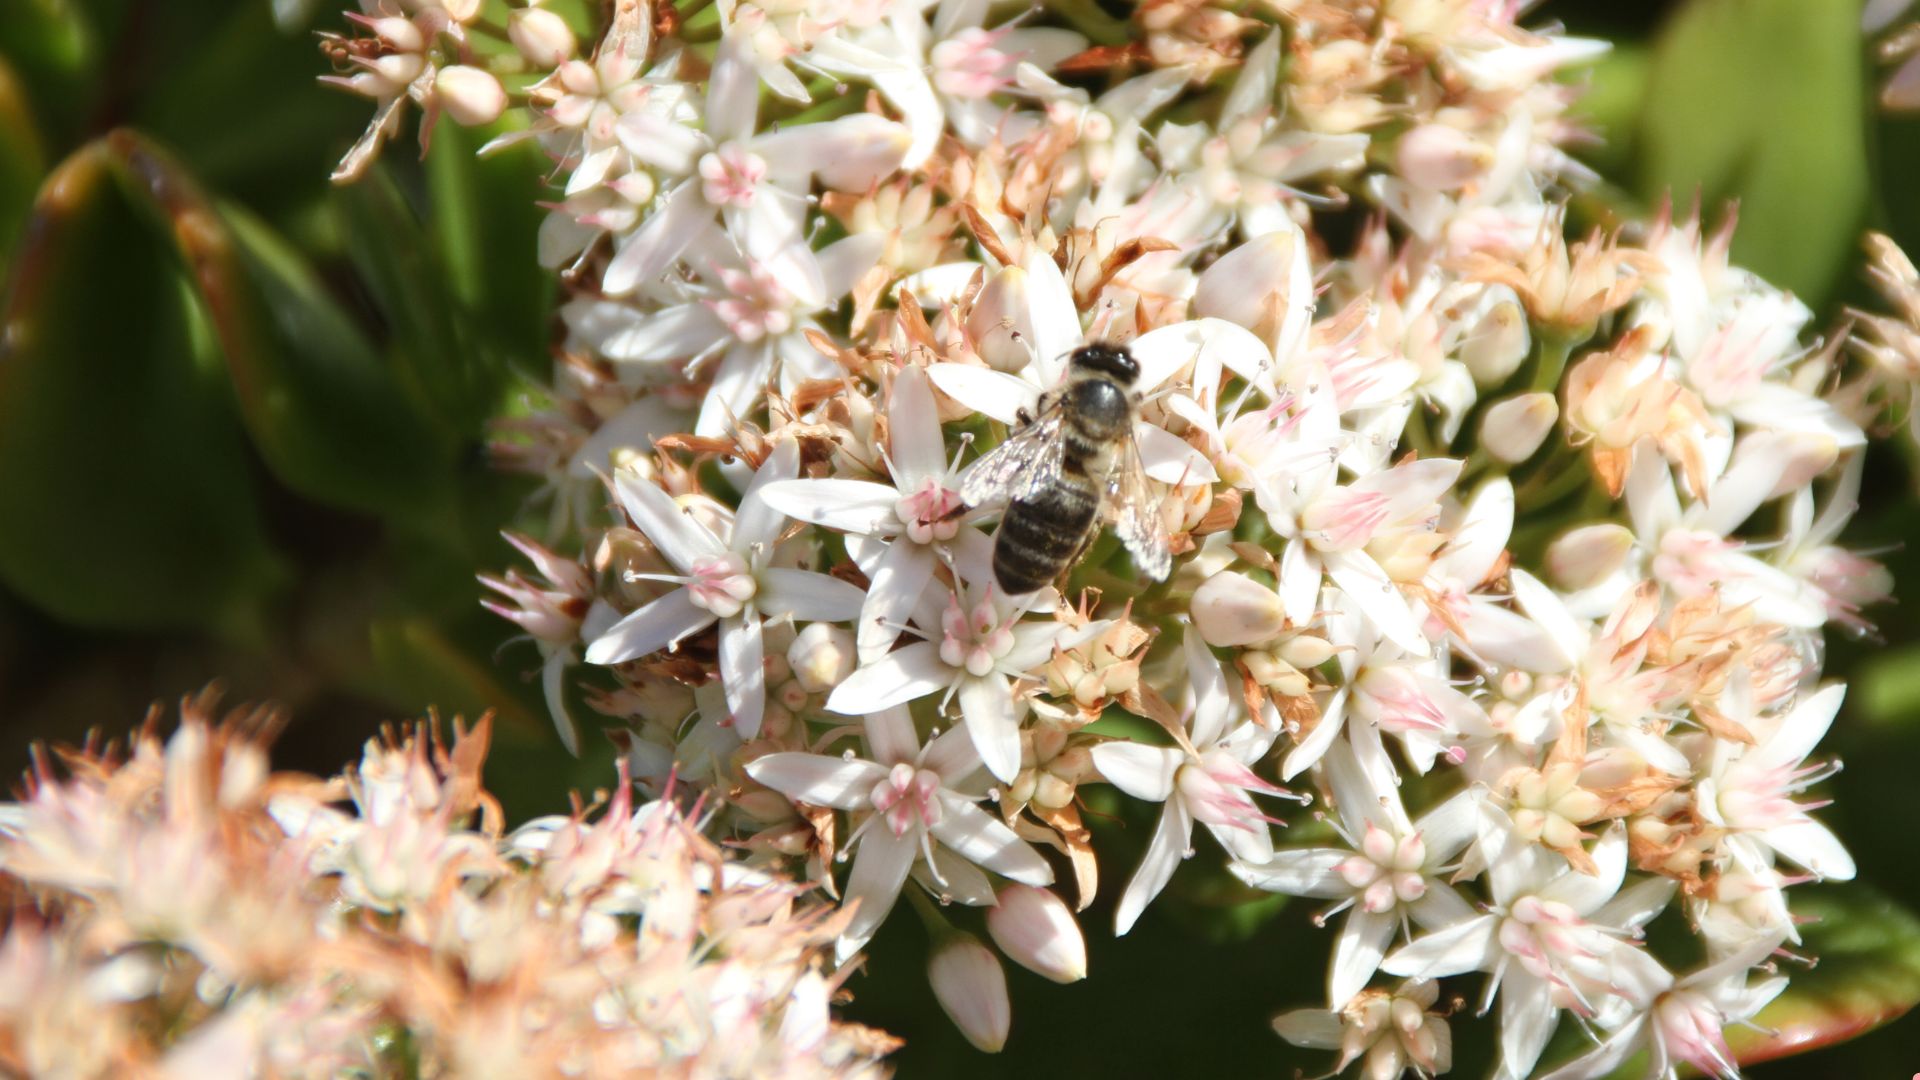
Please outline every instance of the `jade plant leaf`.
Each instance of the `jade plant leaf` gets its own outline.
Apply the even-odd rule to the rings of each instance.
[[[1710,213],[1728,198],[1740,201],[1740,226],[1732,249],[1735,261],[1794,291],[1816,307],[1824,300],[1855,252],[1857,226],[1865,211],[1868,183],[1863,115],[1865,88],[1857,5],[1796,0],[1691,0],[1673,16],[1656,44],[1639,118],[1640,194],[1651,203],[1670,192],[1681,212],[1697,193]]]
[[[76,153],[50,173],[35,200],[0,309],[0,507],[0,580],[31,602],[69,623],[116,628],[203,628],[242,632],[258,625],[260,603],[281,577],[258,514],[243,431],[232,411],[213,326],[180,262],[174,238],[150,226],[144,201],[106,143],[94,143]]]

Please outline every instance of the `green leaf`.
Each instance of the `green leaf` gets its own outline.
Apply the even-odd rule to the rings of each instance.
[[[103,87],[95,75],[101,56],[99,38],[85,11],[70,0],[18,0],[9,4],[0,20],[0,55],[10,60],[39,121],[40,130],[56,137],[76,135]]]
[[[276,477],[299,493],[335,506],[418,521],[443,514],[450,501],[455,448],[436,435],[422,410],[296,252],[262,223],[237,207],[216,208],[172,158],[140,135],[121,129],[105,139],[108,153],[152,198],[155,209],[168,221],[210,314],[248,432]]]
[[[170,238],[150,226],[148,197],[102,142],[78,151],[49,176],[35,202],[0,310],[0,507],[0,580],[33,603],[66,622],[110,628],[212,628],[241,634],[258,628],[261,601],[281,576],[257,515],[244,441],[222,382],[217,340]]]
[[[25,220],[46,166],[44,147],[23,86],[6,60],[0,57],[0,270],[4,270],[16,238]]]
[[[1852,256],[1868,190],[1862,113],[1865,90],[1856,4],[1777,0],[1690,0],[1668,24],[1657,43],[1637,131],[1641,154],[1640,193],[1651,202],[1669,191],[1682,209],[1697,191],[1709,209],[1730,197],[1740,201],[1740,225],[1732,252],[1736,261],[1791,289],[1813,306],[1822,303]]]
[[[500,667],[467,651],[450,639],[441,627],[421,617],[402,617],[375,621],[370,628],[370,638],[380,694],[404,712],[436,707],[447,713],[473,717],[490,710],[495,711],[503,731],[514,730],[542,736],[552,729],[542,706],[536,712],[537,688],[530,685],[512,689],[497,678]]]
[[[1812,968],[1790,970],[1791,986],[1755,1019],[1762,1031],[1738,1029],[1729,1033],[1729,1043],[1743,1065],[1767,1061],[1849,1040],[1902,1016],[1920,1000],[1920,921],[1910,912],[1862,884],[1827,884],[1793,892],[1792,907],[1797,919],[1812,920],[1801,927],[1804,945],[1795,951],[1818,959]]]

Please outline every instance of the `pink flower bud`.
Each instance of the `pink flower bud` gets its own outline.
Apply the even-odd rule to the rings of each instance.
[[[1436,191],[1452,191],[1476,179],[1488,171],[1496,159],[1492,148],[1463,131],[1443,123],[1427,123],[1414,128],[1402,136],[1396,148],[1397,169],[1405,179],[1416,186]]]
[[[978,355],[992,368],[1007,373],[1017,372],[1033,359],[1028,345],[1019,329],[1028,323],[1026,271],[1017,266],[1009,266],[988,278],[976,299],[965,324]]]
[[[1213,575],[1195,591],[1191,607],[1194,625],[1203,640],[1216,647],[1242,646],[1268,641],[1285,627],[1285,614],[1278,594],[1241,573],[1229,571]]]
[[[987,926],[994,941],[1007,957],[1045,978],[1063,984],[1081,980],[1087,975],[1087,957],[1083,936],[1070,909],[1053,891],[1022,884],[1011,884],[999,892],[997,905],[987,911]]]
[[[928,977],[937,999],[946,1013],[970,1043],[983,1052],[998,1053],[1004,1046],[1010,1029],[1011,1009],[1003,969],[994,953],[972,935],[956,933],[937,944],[928,964]]]
[[[490,73],[475,67],[456,65],[440,69],[435,78],[436,98],[446,114],[458,123],[467,126],[487,124],[499,118],[507,106],[507,96],[499,81]]]
[[[1194,315],[1222,318],[1247,328],[1273,347],[1276,359],[1284,365],[1304,338],[1309,326],[1315,302],[1306,242],[1297,227],[1255,237],[1219,258],[1198,277],[1192,307]]]
[[[1572,530],[1559,538],[1548,548],[1547,561],[1549,572],[1556,585],[1569,590],[1583,589],[1598,583],[1619,568],[1633,548],[1636,539],[1631,530],[1616,524],[1597,524]]]
[[[1481,433],[1482,443],[1491,455],[1502,462],[1514,464],[1527,460],[1538,450],[1558,418],[1558,407],[1553,394],[1538,392],[1518,395],[1493,405],[1483,417]]]
[[[823,693],[836,687],[852,673],[856,660],[855,636],[848,629],[829,623],[817,622],[807,625],[797,636],[786,654],[794,680],[809,693]]]
[[[508,33],[511,43],[530,64],[541,69],[552,69],[571,58],[577,45],[574,34],[563,18],[551,11],[540,8],[525,8],[510,12],[508,19]]]
[[[1531,350],[1530,331],[1524,311],[1516,298],[1510,296],[1492,304],[1458,348],[1458,357],[1468,368],[1478,386],[1484,389],[1501,385],[1515,372]]]

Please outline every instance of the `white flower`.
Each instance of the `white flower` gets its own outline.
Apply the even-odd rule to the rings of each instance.
[[[1043,858],[998,820],[974,804],[983,796],[972,783],[981,763],[966,733],[955,727],[922,747],[905,708],[878,709],[865,719],[865,735],[871,759],[803,753],[773,753],[748,763],[748,775],[799,802],[870,814],[848,839],[847,847],[859,847],[842,899],[854,911],[838,946],[842,960],[858,950],[885,919],[916,860],[924,860],[938,885],[963,872],[976,879],[979,873],[936,857],[936,843],[966,861],[1027,885],[1047,886],[1054,874]],[[956,883],[965,892],[978,892],[983,883]]]
[[[733,723],[745,738],[758,733],[766,699],[762,621],[765,617],[836,621],[854,617],[863,599],[858,589],[827,575],[773,565],[774,547],[785,519],[757,495],[759,487],[798,473],[798,445],[789,439],[778,444],[748,486],[725,540],[683,510],[663,490],[628,470],[617,475],[616,488],[625,511],[679,573],[659,577],[682,586],[623,617],[589,644],[585,657],[590,664],[618,664],[670,646],[717,621],[720,625],[719,669]]]
[[[866,570],[871,580],[855,631],[861,661],[868,664],[882,657],[897,639],[943,558],[951,562],[955,550],[967,550],[976,561],[990,557],[990,545],[985,536],[965,523],[955,472],[949,463],[932,394],[923,369],[909,364],[896,372],[887,402],[891,483],[838,478],[781,481],[762,489],[768,503],[792,518],[887,542]]]
[[[1398,1080],[1410,1067],[1422,1078],[1448,1073],[1452,1063],[1451,1031],[1444,1017],[1428,1012],[1438,1000],[1439,984],[1431,980],[1410,980],[1394,991],[1379,989],[1365,991],[1344,1009],[1298,1009],[1273,1018],[1274,1031],[1293,1045],[1341,1051],[1332,1072],[1341,1073],[1358,1060],[1361,1064],[1361,1075],[1369,1080]]]
[[[1479,839],[1493,895],[1487,913],[1427,934],[1388,956],[1380,967],[1389,973],[1418,978],[1436,978],[1471,971],[1491,972],[1484,1001],[1501,996],[1500,1076],[1514,1080],[1530,1075],[1564,1008],[1591,1018],[1651,996],[1671,978],[1656,960],[1628,940],[1622,926],[1636,926],[1666,905],[1673,883],[1655,878],[1656,888],[1621,891],[1627,856],[1625,828],[1616,822],[1591,851],[1597,874],[1589,875],[1573,869],[1561,857],[1520,839],[1496,809],[1484,807]]]
[[[1463,791],[1433,808],[1417,822],[1409,821],[1391,776],[1368,775],[1346,745],[1338,743],[1322,762],[1339,817],[1338,829],[1348,847],[1279,849],[1267,863],[1233,862],[1229,868],[1247,884],[1278,893],[1339,899],[1341,903],[1316,919],[1351,907],[1338,936],[1328,980],[1328,1006],[1338,1012],[1365,987],[1407,917],[1432,930],[1474,918],[1475,910],[1444,880],[1451,860],[1476,838],[1478,794]]]
[[[1248,720],[1230,725],[1236,714],[1245,714],[1238,695],[1230,692],[1221,667],[1194,631],[1183,634],[1184,656],[1192,699],[1188,730],[1173,732],[1180,745],[1162,748],[1129,742],[1108,742],[1092,748],[1093,763],[1107,781],[1135,798],[1164,803],[1162,815],[1141,864],[1127,886],[1116,912],[1116,934],[1125,934],[1170,879],[1179,862],[1189,854],[1193,821],[1201,821],[1233,858],[1252,863],[1265,863],[1274,855],[1266,816],[1249,794],[1289,794],[1252,772],[1250,765],[1266,755],[1278,731],[1277,717],[1271,728]]]
[[[1743,668],[1732,677],[1722,701],[1725,716],[1743,725],[1757,740],[1750,747],[1727,740],[1715,740],[1712,758],[1694,792],[1702,818],[1728,832],[1725,842],[1734,860],[1748,872],[1761,873],[1771,866],[1770,852],[1780,854],[1818,877],[1843,881],[1854,878],[1855,863],[1831,831],[1808,815],[1808,810],[1824,804],[1797,804],[1792,797],[1838,770],[1836,765],[1802,764],[1829,728],[1846,693],[1843,685],[1829,685],[1799,702],[1783,716],[1755,715],[1748,673]]]

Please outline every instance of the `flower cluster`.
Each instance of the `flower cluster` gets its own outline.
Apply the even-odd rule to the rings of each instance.
[[[670,802],[633,806],[624,777],[602,812],[536,820],[503,836],[500,809],[478,784],[491,724],[455,729],[450,746],[429,723],[369,743],[360,766],[332,779],[269,772],[264,742],[275,725],[271,714],[244,710],[216,723],[211,695],[185,701],[179,730],[163,742],[154,715],[124,751],[93,745],[37,764],[24,798],[0,817],[0,880],[11,903],[0,947],[0,1069],[17,1076],[192,1075],[614,1076],[667,1071],[684,1075],[882,1075],[879,1058],[898,1044],[886,1034],[833,1020],[828,1006],[840,979],[823,964],[847,917],[806,898],[806,888],[732,861]]]
[[[1920,363],[1920,288],[1906,259],[1882,242],[1875,270],[1902,311],[1814,340],[1805,304],[1728,261],[1731,224],[1709,231],[1697,211],[1609,231],[1575,232],[1566,195],[1586,182],[1567,73],[1605,45],[1515,25],[1519,4],[1438,0],[1240,4],[1154,0],[1116,21],[1091,4],[1010,8],[980,0],[808,5],[621,2],[591,56],[533,7],[519,10],[513,62],[547,72],[524,93],[530,137],[552,156],[558,185],[538,255],[566,284],[555,374],[544,403],[501,428],[500,460],[544,478],[554,510],[546,543],[515,539],[541,574],[486,579],[541,648],[554,720],[572,746],[580,701],[619,732],[638,782],[700,793],[708,831],[843,898],[837,954],[847,960],[905,896],[1022,912],[1002,951],[1057,978],[1085,972],[1079,928],[1047,889],[1069,875],[1081,910],[1101,883],[1078,789],[1098,782],[1160,808],[1157,828],[1118,899],[1123,934],[1166,888],[1203,824],[1241,879],[1264,890],[1329,899],[1339,927],[1322,1010],[1282,1016],[1279,1033],[1379,1075],[1444,1072],[1452,1057],[1436,979],[1487,972],[1482,1011],[1498,1006],[1500,1076],[1529,1076],[1563,1015],[1593,1035],[1593,1048],[1555,1075],[1599,1077],[1642,1048],[1656,1071],[1736,1072],[1724,1035],[1782,988],[1769,959],[1798,940],[1786,888],[1855,869],[1803,793],[1838,767],[1817,756],[1845,689],[1821,683],[1822,634],[1868,631],[1864,611],[1890,591],[1884,569],[1835,544],[1861,482],[1864,443],[1909,404]],[[1147,482],[1126,513],[1166,536],[1174,568],[1156,583],[1100,539],[1052,587],[1012,596],[992,571],[996,508],[962,499],[973,460],[1029,421],[1084,344],[1123,345],[1139,366],[1132,438]],[[1004,1038],[1004,994],[970,951],[934,972],[966,971],[977,1000],[948,1008],[981,1046]],[[1663,911],[1694,926],[1705,959],[1658,958],[1640,934]],[[1275,846],[1285,800],[1320,803],[1297,844]],[[1137,715],[1154,738],[1117,738],[1102,717]],[[414,25],[451,18],[416,0]]]

